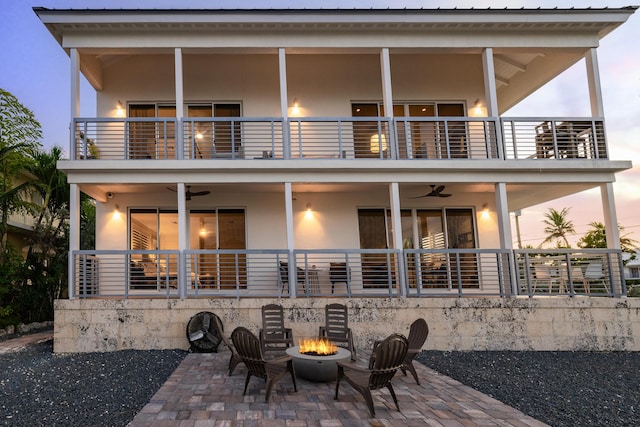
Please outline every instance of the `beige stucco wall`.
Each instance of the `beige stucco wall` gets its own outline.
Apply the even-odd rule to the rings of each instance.
[[[324,305],[331,302],[347,302],[349,309],[349,320],[359,349],[368,349],[373,341],[393,332],[408,333],[408,326],[416,317],[424,317],[430,326],[430,335],[424,348],[438,350],[547,350],[640,351],[640,299],[582,298],[553,297],[528,299],[467,298],[391,299],[285,299],[276,301],[284,306],[287,315],[286,324],[292,328],[296,337],[313,336],[324,319]],[[211,311],[221,317],[227,334],[240,324],[257,333],[261,322],[260,306],[275,301],[271,299],[243,299],[153,300],[131,299],[127,300],[57,300],[55,306],[54,349],[56,353],[110,351],[126,349],[187,349],[186,326],[191,316],[200,311]]]

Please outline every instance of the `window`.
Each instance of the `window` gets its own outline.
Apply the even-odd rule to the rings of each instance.
[[[191,104],[187,106],[187,116],[197,118],[229,118],[229,120],[217,121],[198,121],[194,123],[195,151],[196,158],[205,158],[228,157],[233,153],[238,154],[242,147],[241,122],[233,119],[241,116],[240,104],[230,103],[214,104]]]
[[[398,154],[400,158],[468,158],[466,121],[443,120],[423,121],[410,119],[404,122],[400,122],[396,129],[398,142]],[[466,116],[464,104],[455,102],[426,102],[422,103],[397,103],[393,105],[393,117],[419,118],[434,117],[462,117]],[[356,146],[356,157],[379,157],[378,153],[373,152],[367,148],[371,137],[378,132],[377,122],[356,122],[354,126],[354,142]],[[385,116],[383,105],[376,103],[353,103],[352,108],[352,117],[364,116],[368,117]]]
[[[446,208],[442,209],[401,209],[401,220],[403,249],[415,248],[424,249],[471,249],[476,247],[476,237],[473,208]],[[420,256],[421,270],[430,272],[429,280],[435,280],[440,285],[457,284],[459,277],[463,286],[478,286],[477,260],[475,254],[430,251]],[[358,209],[360,244],[361,249],[386,249],[391,247],[391,217],[389,209]],[[387,285],[389,278],[379,272],[393,270],[382,254],[362,254],[364,286]],[[413,223],[417,222],[417,236],[414,232]],[[416,278],[410,276],[409,280],[415,282]]]
[[[191,258],[190,271],[201,287],[214,286],[235,289],[237,283],[242,288],[246,287],[246,256],[242,254],[221,254],[215,251],[220,250],[246,249],[246,229],[244,209],[215,209],[211,210],[194,210],[189,212],[189,248],[199,250],[210,250],[210,252],[198,253]],[[149,209],[130,209],[130,246],[132,250],[178,250],[178,219],[176,210]],[[132,260],[139,263],[146,269],[146,273],[157,271],[161,274],[167,269],[171,276],[177,276],[177,259],[173,256],[157,258],[154,254],[132,255]]]
[[[148,121],[131,121],[128,128],[129,136],[129,157],[133,159],[162,159],[175,158],[175,125],[174,121]],[[129,118],[142,118],[146,119],[153,118],[176,118],[176,110],[174,105],[148,104],[129,104]]]

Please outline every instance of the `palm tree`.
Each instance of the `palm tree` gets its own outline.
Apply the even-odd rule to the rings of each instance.
[[[546,225],[544,230],[547,236],[538,247],[542,247],[545,244],[554,240],[557,240],[557,247],[570,247],[569,243],[566,235],[575,234],[575,229],[572,221],[568,220],[567,216],[569,212],[570,208],[564,208],[559,212],[553,208],[549,208],[549,211],[545,214],[545,218],[543,221]]]

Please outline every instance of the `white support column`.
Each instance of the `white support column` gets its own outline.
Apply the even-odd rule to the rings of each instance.
[[[597,55],[597,48],[591,48],[587,53],[585,57],[589,93],[591,112],[592,116],[597,117],[604,117],[604,112],[601,87],[600,81],[599,70]]]
[[[77,49],[70,49],[70,122],[73,123],[73,119],[80,116],[80,59]],[[76,159],[76,145],[75,141],[76,137],[76,128],[70,130],[70,159]]]
[[[283,118],[283,127],[282,131],[283,145],[283,155],[285,159],[290,158],[289,121],[288,123],[288,98],[287,81],[286,58],[286,53],[284,48],[278,48],[279,72],[280,93],[281,105],[281,114]]]
[[[396,264],[398,268],[398,284],[401,296],[404,297],[406,293],[405,284],[405,278],[404,263],[402,251],[403,247],[402,230],[400,205],[399,186],[397,182],[389,183],[392,228],[393,248],[400,250],[400,254]]]
[[[506,184],[502,182],[495,183],[496,207],[496,213],[498,224],[499,233],[500,249],[512,249],[512,236],[508,204],[508,200]],[[510,275],[508,276],[510,280],[511,286],[510,292],[511,296],[517,296],[517,279],[514,268],[509,268]],[[513,257],[509,256],[507,261],[511,267],[512,267]],[[509,292],[509,290],[505,288],[505,292]]]
[[[292,202],[293,202],[292,184],[289,182],[284,182],[285,211],[286,231],[287,247],[289,252],[288,269],[288,281],[290,288],[290,298],[295,298],[297,291],[297,277],[294,267],[293,269],[294,260],[293,256],[294,246],[294,235],[293,212]]]
[[[178,227],[178,247],[179,251],[178,260],[178,289],[179,297],[182,299],[186,298],[187,282],[189,279],[186,274],[186,256],[185,252],[188,248],[187,223],[186,194],[184,183],[177,183]]]
[[[175,142],[176,146],[175,148],[176,158],[181,161],[184,157],[184,152],[183,129],[181,121],[184,115],[183,77],[182,58],[182,48],[175,48],[175,88],[176,110],[176,119],[177,123],[175,131]]]
[[[75,251],[80,250],[80,191],[77,184],[70,184],[69,219],[69,244],[68,267],[68,293],[69,299],[75,299],[75,278],[74,257]]]
[[[389,48],[382,48],[380,53],[381,73],[383,104],[385,115],[385,117],[389,117],[392,120],[394,116],[391,78]],[[396,148],[397,144],[395,140],[395,134],[392,121],[389,130],[389,148],[391,151],[392,158],[396,158]]]
[[[497,100],[497,90],[495,80],[495,69],[493,57],[493,52],[492,48],[485,48],[482,53],[483,73],[485,94],[487,113],[488,117],[499,118],[499,112]],[[496,129],[498,158],[504,158],[502,131],[500,124],[500,122],[496,122]]]
[[[602,205],[605,224],[607,248],[612,249],[621,249],[620,241],[620,237],[614,197],[613,184],[611,183],[605,183],[600,185]]]

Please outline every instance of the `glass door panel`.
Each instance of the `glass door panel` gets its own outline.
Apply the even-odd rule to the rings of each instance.
[[[413,158],[441,158],[441,148],[438,143],[437,134],[438,136],[436,122],[430,122],[413,121],[410,126],[410,140]],[[431,117],[435,116],[435,106],[432,104],[410,104],[408,107],[410,117]]]
[[[475,237],[473,221],[473,211],[470,209],[446,209],[447,232],[449,243],[449,247],[453,249],[470,249],[475,248]],[[458,284],[458,276],[463,287],[477,287],[479,282],[478,277],[478,266],[476,254],[472,253],[459,253],[457,259],[451,259],[451,273],[454,286]]]
[[[142,122],[130,121],[128,129],[128,157],[132,159],[137,159],[154,158],[155,154],[156,136],[155,127],[153,122]],[[129,118],[151,118],[155,117],[155,104],[129,105]]]
[[[197,158],[211,158],[213,147],[214,138],[212,121],[199,122],[194,122],[193,129],[188,133],[192,133],[194,147],[194,156]],[[188,117],[201,118],[211,118],[213,114],[213,109],[211,105],[189,105],[187,109]]]
[[[222,209],[218,211],[218,240],[219,249],[246,249],[245,216],[244,210],[240,209]],[[241,289],[245,289],[247,284],[246,259],[246,255],[242,254],[220,254],[219,262],[220,266],[220,286],[235,289],[237,283]]]
[[[388,247],[388,237],[385,209],[359,209],[358,214],[360,245],[360,249],[375,249],[386,250]],[[363,286],[366,288],[387,287],[390,279],[389,272],[391,270],[391,280],[393,280],[393,268],[387,261],[387,256],[383,253],[375,253],[371,254],[362,254],[361,258],[362,266]]]
[[[175,123],[172,121],[165,122],[159,121],[157,124],[157,147],[156,158],[169,159],[176,159],[175,148]],[[176,118],[176,110],[175,106],[161,105],[158,108],[158,118]]]
[[[384,152],[386,145],[378,136],[378,122],[374,121],[357,121],[353,123],[354,149],[354,156],[357,158],[381,158],[380,147]],[[378,117],[378,103],[363,103],[361,104],[352,104],[352,117]],[[381,128],[381,133],[384,134],[386,130]]]
[[[215,122],[214,131],[215,154],[230,154],[233,152],[238,153],[242,145],[241,131],[240,122],[235,121],[233,127],[230,120],[229,121]],[[222,118],[226,117],[230,118],[236,118],[240,117],[240,104],[215,104],[214,107],[215,118]]]
[[[450,158],[467,158],[468,156],[466,122],[462,121],[447,121],[446,133],[444,123],[441,126],[441,141],[445,142],[445,136],[449,142]],[[465,117],[464,105],[459,103],[452,103],[448,104],[444,103],[437,105],[439,117]]]

